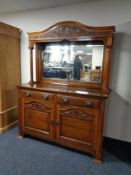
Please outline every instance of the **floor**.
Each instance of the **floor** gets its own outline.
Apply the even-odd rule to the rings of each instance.
[[[22,139],[17,138],[17,127],[4,134],[0,136],[0,175],[131,175],[131,164],[123,162],[113,155],[109,154],[107,151],[103,151],[103,164],[97,164],[92,161],[92,157],[86,154],[81,153],[77,151],[58,146],[36,139],[30,137],[26,137]]]

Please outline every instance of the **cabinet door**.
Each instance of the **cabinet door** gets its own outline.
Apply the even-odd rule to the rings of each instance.
[[[24,131],[25,133],[40,137],[48,140],[52,140],[53,138],[53,133],[54,127],[53,129],[54,124],[53,120],[54,107],[53,102],[44,101],[40,100],[28,99],[24,98],[24,103],[23,101],[24,107],[24,112],[23,110],[24,116]]]
[[[57,142],[58,142],[65,145],[85,151],[90,152],[93,154],[95,154],[96,147],[97,145],[98,131],[99,114],[99,109],[97,108],[95,109],[91,107],[86,107],[70,105],[58,104],[57,107],[57,117],[56,121],[57,127],[56,126],[57,134]]]

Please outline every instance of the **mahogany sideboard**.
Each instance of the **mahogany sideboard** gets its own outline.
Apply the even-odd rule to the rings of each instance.
[[[106,102],[109,95],[109,86],[108,88],[109,81],[110,59],[114,30],[115,30],[114,26],[100,27],[90,27],[78,22],[70,21],[63,21],[65,22],[60,22],[40,32],[36,32],[28,33],[29,37],[30,61],[30,81],[29,83],[18,86],[19,118],[19,136],[23,137],[26,133],[39,138],[80,150],[91,154],[98,163],[102,160],[102,151],[103,129]],[[90,77],[91,71],[100,72],[96,77]],[[75,61],[79,56],[79,64],[77,61],[77,66],[76,77],[75,74]],[[36,65],[35,70],[33,66],[33,58],[34,54]],[[33,77],[34,70],[37,77]],[[33,52],[35,49],[35,55]]]

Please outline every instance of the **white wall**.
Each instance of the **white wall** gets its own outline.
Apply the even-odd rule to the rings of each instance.
[[[112,91],[109,100],[108,111],[105,123],[105,135],[110,137],[117,138],[128,141],[131,141],[131,76],[131,34],[123,33],[117,33],[115,36],[112,56],[111,71],[111,77],[110,86]],[[119,26],[118,28],[120,29],[127,30],[127,26],[129,26],[129,22],[128,24],[124,24]],[[130,21],[130,25],[131,27],[131,23]]]
[[[96,46],[92,47],[92,69],[96,69],[96,66],[102,66],[103,54],[104,46]]]
[[[63,7],[38,10],[31,11],[11,14],[1,15],[0,20],[4,22],[18,27],[22,29],[21,44],[21,60],[22,82],[29,82],[29,52],[27,48],[28,46],[28,40],[26,32],[31,32],[35,31],[42,30],[57,22],[65,20],[69,20],[78,21],[85,24],[94,26],[113,25],[118,26],[119,24],[118,30],[124,31],[128,32],[129,26],[123,24],[131,21],[131,11],[130,13],[131,1],[129,0],[120,1],[118,0],[102,0],[97,2],[80,4],[67,6]],[[112,92],[109,100],[108,111],[105,123],[105,135],[109,137],[120,139],[131,142],[131,126],[130,128],[131,119],[130,115],[131,111],[131,89],[130,91],[131,79],[130,77],[131,73],[131,49],[129,48],[131,44],[131,37],[128,38],[128,34],[116,35],[116,39],[114,45],[112,58],[111,81],[110,85]],[[126,29],[125,31],[125,26],[127,26]]]

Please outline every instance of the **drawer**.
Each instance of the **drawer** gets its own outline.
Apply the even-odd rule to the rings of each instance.
[[[67,105],[72,105],[86,107],[94,108],[99,107],[100,101],[101,100],[89,98],[80,97],[66,96],[57,95],[57,102],[58,104]]]
[[[42,100],[51,101],[54,99],[54,95],[49,93],[41,92],[37,92],[25,90],[25,91],[22,92],[22,96],[25,98],[31,98],[38,99]]]

